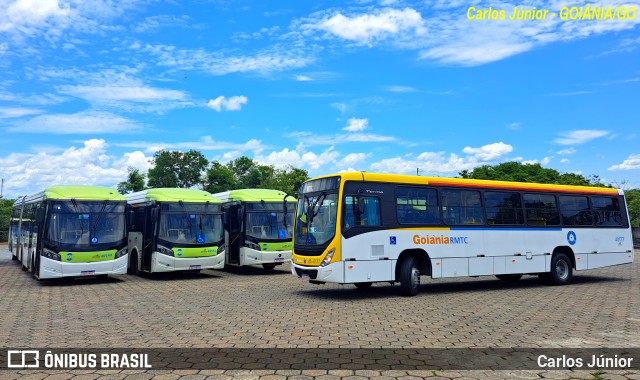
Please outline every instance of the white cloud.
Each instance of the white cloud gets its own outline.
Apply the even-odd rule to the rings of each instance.
[[[421,174],[442,174],[451,175],[451,173],[456,173],[462,170],[469,170],[475,167],[487,164],[501,160],[508,153],[512,151],[512,146],[500,142],[498,143],[488,144],[479,148],[465,147],[462,152],[469,154],[463,158],[453,152],[447,156],[445,152],[424,152],[418,155],[415,159],[398,157],[386,159],[371,164],[371,168],[376,171],[395,173],[415,173],[418,168]]]
[[[152,102],[166,100],[185,100],[187,97],[184,92],[175,90],[160,89],[143,86],[129,87],[131,86],[85,86],[81,85],[75,86],[64,85],[58,87],[59,92],[65,94],[70,95],[87,100],[91,102],[110,102],[121,101],[144,102]]]
[[[138,141],[132,141],[124,143],[114,143],[113,146],[140,149],[148,153],[153,153],[162,149],[171,150],[194,149],[204,151],[227,150],[242,152],[253,152],[255,155],[260,153],[267,147],[259,140],[255,139],[251,139],[244,143],[234,143],[214,140],[211,136],[203,136],[200,140],[196,141],[172,142],[160,142]]]
[[[374,14],[367,14],[351,17],[345,16],[340,13],[320,21],[314,26],[317,28],[338,36],[344,39],[355,41],[359,43],[368,43],[373,40],[381,39],[398,34],[412,33],[417,35],[421,35],[425,33],[422,16],[415,10],[408,7],[403,10],[389,9],[381,10]]]
[[[214,100],[210,100],[207,106],[219,112],[223,110],[230,111],[238,111],[242,109],[242,105],[246,104],[248,102],[248,98],[245,96],[234,96],[227,98],[224,96],[219,96]]]
[[[61,7],[58,0],[17,0],[14,2],[4,2],[4,4],[0,5],[0,9],[4,8],[0,13],[4,15],[0,17],[0,31],[23,30],[29,31],[30,28],[43,27],[49,21],[54,20],[63,24],[72,14],[72,10],[68,4]]]
[[[367,158],[371,157],[371,153],[350,153],[345,156],[337,162],[337,166],[342,168],[349,167],[353,171],[352,167],[360,164],[364,162]]]
[[[599,130],[575,130],[558,133],[561,137],[554,140],[555,144],[566,145],[577,145],[582,144],[594,139],[606,136],[610,133],[609,131]]]
[[[303,144],[299,144],[294,151],[284,147],[281,151],[273,151],[267,155],[257,155],[253,158],[261,164],[270,165],[280,169],[285,169],[290,165],[296,167],[307,167],[313,170],[316,170],[326,165],[336,163],[336,159],[340,156],[339,152],[335,151],[333,145],[319,154],[305,150]]]
[[[218,52],[212,52],[201,49],[178,49],[170,45],[152,45],[148,44],[138,50],[142,53],[149,54],[156,57],[158,65],[172,67],[178,70],[195,70],[204,72],[214,75],[225,75],[233,73],[257,73],[265,75],[276,72],[303,67],[314,61],[312,57],[314,53],[289,46],[276,45],[251,55],[226,56]]]
[[[620,164],[614,165],[608,168],[608,170],[612,171],[629,170],[640,170],[640,154],[632,154]]]
[[[336,109],[340,111],[341,114],[344,114],[346,111],[348,107],[345,103],[340,103],[336,102],[331,104],[331,107]]]
[[[142,129],[142,126],[129,119],[106,112],[99,112],[88,111],[72,114],[54,114],[37,116],[27,121],[22,122],[6,129],[11,132],[54,134],[96,134],[129,133],[136,132]]]
[[[569,163],[570,163],[570,160],[566,158],[564,158],[559,161],[562,163],[566,163],[564,164]]]
[[[297,81],[303,82],[306,81],[310,81],[314,80],[310,77],[306,75],[295,75],[294,79]]]
[[[393,86],[387,86],[386,89],[387,91],[401,93],[414,92],[418,91],[416,88],[408,86],[404,86],[397,85]]]
[[[348,120],[348,124],[343,130],[351,132],[358,132],[367,129],[368,123],[368,119],[349,118],[351,119]]]
[[[557,152],[556,153],[560,155],[569,155],[574,154],[578,151],[574,148],[572,147],[568,147],[570,148],[563,149]]]
[[[507,124],[507,128],[513,130],[517,130],[521,129],[521,125],[522,124],[515,122],[508,125]]]
[[[108,145],[105,140],[99,139],[85,140],[81,147],[70,147],[58,154],[54,154],[41,152],[33,154],[25,153],[13,153],[5,157],[0,157],[0,165],[6,180],[5,185],[6,197],[14,197],[39,191],[47,186],[61,184],[94,185],[113,187],[119,182],[126,178],[128,165],[146,172],[149,167],[148,161],[152,158],[146,156],[141,152],[134,152],[126,153],[120,157],[111,156],[107,154]]]
[[[465,147],[463,150],[464,153],[471,154],[480,161],[491,161],[496,159],[512,151],[513,147],[508,144],[504,144],[502,141],[497,143],[490,144],[477,148]]]
[[[30,108],[18,107],[0,107],[0,119],[15,118],[19,118],[24,116],[28,116],[42,113],[44,111]]]

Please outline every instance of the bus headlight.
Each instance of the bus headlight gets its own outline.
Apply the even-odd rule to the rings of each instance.
[[[245,241],[245,246],[248,248],[253,249],[259,251],[261,250],[259,245],[255,243],[249,241]]]
[[[127,248],[126,247],[118,251],[117,252],[115,256],[115,259],[117,259],[126,255],[128,252]]]
[[[219,246],[217,252],[216,256],[219,255],[224,255],[225,253],[225,247],[223,246]]]
[[[42,252],[42,256],[53,260],[60,261],[61,261],[61,257],[60,254],[48,249],[44,248]]]
[[[320,267],[325,267],[325,266],[330,264],[332,259],[335,252],[335,248],[332,248],[327,254],[323,260],[320,265]]]
[[[169,256],[174,256],[174,252],[170,249],[164,246],[160,245],[157,246],[157,251],[162,254]]]

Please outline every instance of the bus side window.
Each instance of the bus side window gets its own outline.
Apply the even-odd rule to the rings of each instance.
[[[380,202],[379,198],[367,196],[361,197],[364,204],[364,210],[361,214],[358,208],[358,196],[345,196],[345,229],[356,226],[377,226],[381,225]]]

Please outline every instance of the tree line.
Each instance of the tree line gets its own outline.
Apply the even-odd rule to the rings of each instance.
[[[188,188],[197,187],[209,192],[213,193],[244,188],[266,188],[280,190],[288,193],[292,193],[298,190],[304,181],[309,178],[308,171],[290,166],[285,169],[277,169],[271,165],[262,165],[250,158],[243,156],[224,164],[216,160],[209,162],[201,152],[194,150],[190,150],[186,152],[160,150],[154,154],[152,162],[153,166],[146,174],[135,168],[128,168],[128,174],[126,180],[117,184],[117,190],[123,194],[151,188],[167,187],[174,188]]]
[[[280,190],[292,194],[299,189],[302,183],[308,179],[308,171],[290,166],[286,169],[277,169],[270,165],[261,165],[248,157],[243,156],[223,164],[216,160],[209,162],[200,151],[192,150],[187,152],[162,150],[155,153],[152,161],[154,165],[146,174],[135,168],[128,168],[127,180],[117,184],[118,191],[123,194],[155,187],[174,187],[185,188],[198,187],[211,193],[243,188],[268,188]],[[496,165],[486,165],[459,172],[458,176],[463,178],[543,183],[585,186],[605,186],[597,175],[585,176],[574,173],[561,173],[554,169],[544,168],[539,164],[524,164],[517,162],[507,162]],[[640,189],[626,189],[625,193],[631,224],[635,227],[640,227]],[[0,199],[0,241],[6,241],[6,237],[13,199]]]

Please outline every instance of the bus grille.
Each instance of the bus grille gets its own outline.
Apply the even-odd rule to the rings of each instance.
[[[305,269],[295,268],[296,274],[297,272],[298,277],[302,277],[300,276],[305,275],[309,276],[309,279],[313,280],[317,278],[317,270]]]

